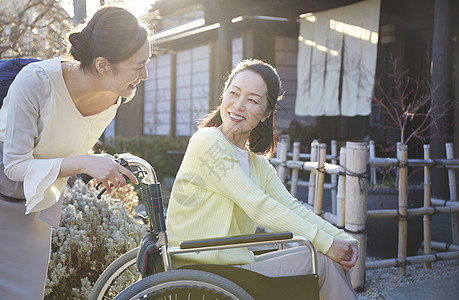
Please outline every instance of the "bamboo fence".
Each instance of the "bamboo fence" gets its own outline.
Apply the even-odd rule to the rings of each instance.
[[[397,158],[375,158],[374,143],[355,143],[347,142],[345,147],[341,147],[339,157],[337,157],[336,142],[332,144],[331,156],[326,154],[326,145],[313,140],[310,154],[300,153],[299,143],[293,143],[293,153],[288,152],[289,143],[284,140],[279,143],[276,158],[271,159],[271,163],[276,166],[280,178],[289,189],[293,196],[297,196],[298,186],[308,186],[308,202],[304,205],[340,228],[345,230],[359,241],[359,259],[352,275],[352,283],[355,288],[364,287],[364,270],[392,267],[398,267],[398,275],[406,275],[406,264],[424,263],[426,268],[431,268],[431,262],[438,260],[459,258],[459,201],[457,201],[456,188],[455,169],[459,167],[459,159],[454,159],[452,143],[446,144],[447,159],[430,159],[430,145],[424,145],[424,159],[408,159],[408,149],[406,145],[397,144]],[[398,218],[399,227],[398,253],[397,258],[366,262],[366,218]],[[375,183],[376,171],[377,167],[394,167],[398,169],[399,200],[397,209],[367,210],[367,201],[368,181]],[[411,257],[407,257],[407,218],[414,216],[423,216],[424,248],[424,254]],[[424,173],[424,207],[408,209],[408,167],[423,167]],[[431,240],[431,217],[435,214],[451,214],[452,222],[453,244],[447,244]],[[431,197],[431,167],[442,167],[448,169],[450,193],[450,199],[436,199]],[[331,194],[332,198],[332,212],[323,212],[323,189],[330,189],[336,192]],[[299,179],[299,171],[309,172],[309,181],[303,181]],[[324,182],[324,174],[330,174],[331,182]],[[432,249],[438,250],[444,252],[433,252]]]

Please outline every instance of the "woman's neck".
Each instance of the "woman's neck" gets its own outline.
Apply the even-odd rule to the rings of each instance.
[[[79,68],[79,64],[68,62],[62,63],[62,68],[64,80],[71,98],[79,112],[84,116],[88,116],[98,114],[117,102],[118,96],[114,93],[101,88],[100,79],[99,77],[90,72],[84,72]]]
[[[246,145],[249,138],[250,134],[244,134],[239,132],[235,132],[230,130],[224,130],[222,125],[221,124],[218,128],[224,135],[227,139],[237,147],[241,149],[246,150]]]

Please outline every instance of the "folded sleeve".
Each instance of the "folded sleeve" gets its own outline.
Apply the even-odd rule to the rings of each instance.
[[[203,175],[208,188],[217,193],[221,194],[230,199],[238,206],[255,222],[265,227],[275,231],[290,231],[297,235],[303,236],[312,241],[316,248],[322,253],[326,253],[330,247],[333,241],[333,236],[321,229],[326,221],[318,217],[318,219],[301,216],[288,207],[288,203],[282,203],[258,187],[246,174],[238,163],[235,163],[235,157],[218,133],[215,133],[208,130],[200,130],[190,140],[188,151],[190,156],[195,158],[195,169],[200,169],[204,171]]]
[[[3,156],[5,168],[5,175],[13,181],[23,181],[26,200],[26,213],[42,210],[54,205],[59,199],[62,188],[65,184],[65,179],[57,179],[60,170],[61,158],[51,159],[35,159],[34,154],[34,148],[36,140],[39,136],[39,124],[40,112],[45,103],[51,99],[51,81],[42,68],[38,67],[26,67],[18,75],[10,88],[6,102],[8,114],[5,129]]]

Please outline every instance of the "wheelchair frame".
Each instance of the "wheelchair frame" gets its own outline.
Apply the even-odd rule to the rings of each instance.
[[[172,271],[171,255],[178,255],[184,253],[228,249],[243,247],[255,247],[267,245],[278,245],[290,243],[299,243],[308,247],[311,254],[313,276],[316,281],[318,280],[317,269],[317,256],[316,251],[312,243],[304,237],[294,236],[289,232],[282,232],[266,233],[228,237],[194,240],[181,242],[178,247],[171,247],[168,243],[164,212],[160,184],[157,179],[156,174],[152,166],[144,160],[131,154],[125,153],[117,156],[118,159],[125,160],[131,169],[138,169],[133,171],[139,180],[141,186],[141,196],[139,202],[145,205],[147,216],[144,220],[149,229],[150,234],[157,235],[157,244],[161,251],[161,256],[165,272],[172,272],[171,275],[176,274],[183,275],[186,273],[178,273],[186,270],[188,266]],[[124,271],[118,268],[117,261],[121,260],[119,268],[127,268],[133,265],[132,258],[134,249],[127,253],[116,260],[107,268],[96,283],[90,296],[90,300],[108,299],[104,294],[118,274]],[[158,275],[154,274],[143,279],[133,284],[117,295],[115,299],[132,299],[132,291],[128,297],[125,291],[131,289],[134,285],[143,286],[139,289],[148,289],[145,279]],[[197,271],[204,274],[204,280],[209,272],[205,272]],[[233,295],[227,299],[240,299]],[[220,276],[210,273],[210,277],[220,277]],[[218,284],[214,284],[214,289],[218,289]],[[108,282],[99,282],[103,278]],[[317,293],[312,293],[318,296],[318,285],[317,288]],[[244,269],[232,267],[233,268],[242,270]],[[224,278],[221,279],[217,278],[223,282]],[[143,197],[145,192],[147,197]],[[249,271],[251,274],[256,272]],[[142,189],[147,187],[146,191]],[[175,275],[171,277],[173,279]]]

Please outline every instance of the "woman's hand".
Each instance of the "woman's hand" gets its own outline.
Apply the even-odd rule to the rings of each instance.
[[[337,262],[340,263],[344,270],[348,270],[352,268],[356,264],[358,257],[358,250],[357,243],[353,241],[348,241],[340,239],[334,238],[332,245],[325,255]]]
[[[123,176],[124,173],[130,180],[136,184],[139,183],[131,171],[117,163],[112,156],[105,154],[98,154],[96,155],[86,155],[64,158],[61,165],[60,177],[66,177],[81,173],[87,174],[94,178],[106,188],[108,194],[111,192],[112,188],[117,188],[126,184],[126,180]]]

